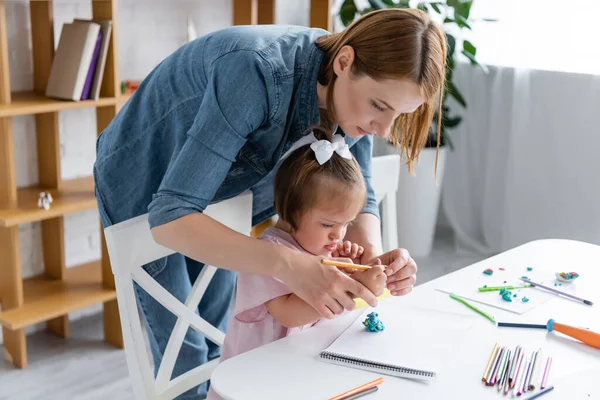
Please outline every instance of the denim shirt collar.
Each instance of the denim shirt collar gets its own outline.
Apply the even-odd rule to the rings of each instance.
[[[310,132],[307,129],[320,123],[320,115],[317,94],[317,81],[324,53],[315,45],[311,52],[306,66],[306,70],[300,85],[301,91],[299,99],[300,111],[300,122],[303,126],[302,137]]]

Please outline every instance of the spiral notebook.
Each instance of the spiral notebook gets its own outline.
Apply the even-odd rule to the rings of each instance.
[[[425,381],[433,380],[444,368],[451,366],[453,358],[458,356],[457,352],[473,321],[472,317],[423,308],[407,307],[402,305],[396,297],[380,302],[377,308],[369,308],[328,347],[319,354],[321,360],[339,365],[366,370],[388,375]],[[386,329],[380,332],[368,332],[363,323],[370,312],[377,312]]]

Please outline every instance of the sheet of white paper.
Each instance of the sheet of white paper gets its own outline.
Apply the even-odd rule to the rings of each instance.
[[[473,317],[423,308],[403,307],[394,297],[380,302],[377,308],[367,308],[363,314],[326,349],[331,352],[357,358],[404,367],[428,370],[441,374],[447,362],[451,364],[456,351],[463,340],[474,321]],[[370,312],[376,312],[386,327],[382,332],[369,332],[362,323]]]
[[[489,287],[498,286],[520,286],[525,284],[519,277],[527,276],[529,280],[569,293],[573,293],[575,284],[563,284],[559,286],[554,286],[557,282],[553,274],[546,271],[537,270],[528,271],[523,267],[507,267],[503,270],[495,269],[491,276],[478,272],[461,275],[461,279],[449,287],[437,287],[436,289],[446,293],[453,293],[463,298],[515,313],[522,314],[557,296],[545,290],[537,288],[524,288],[511,290],[510,302],[503,299],[499,291],[479,292],[478,288],[485,286]],[[528,298],[527,302],[522,301],[523,297]]]

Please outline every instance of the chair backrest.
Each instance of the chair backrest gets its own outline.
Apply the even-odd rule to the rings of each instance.
[[[172,380],[170,378],[185,335],[190,326],[216,344],[222,345],[225,334],[201,318],[195,311],[217,268],[210,266],[204,267],[184,305],[155,281],[141,266],[174,253],[173,251],[156,243],[151,234],[148,223],[148,215],[146,214],[109,227],[104,230],[112,269],[114,275],[127,362],[135,395],[140,399],[158,400],[171,399],[209,379],[212,372],[217,365],[218,360],[199,366]],[[156,378],[151,368],[152,364],[146,348],[133,285],[135,280],[143,289],[178,318],[167,345]],[[251,230],[252,210],[252,193],[246,193],[234,198],[208,206],[204,213],[225,225],[243,234],[249,235]]]
[[[114,275],[127,362],[136,398],[153,400],[171,399],[209,379],[219,360],[214,360],[185,373],[172,380],[170,378],[185,335],[190,326],[215,343],[221,345],[226,335],[194,313],[217,268],[210,266],[204,267],[184,305],[180,302],[153,279],[141,266],[174,253],[173,251],[155,242],[148,225],[148,215],[146,214],[109,227],[104,230],[112,269]],[[134,281],[161,304],[178,317],[155,378],[146,346],[139,316],[134,288]],[[397,154],[372,158],[372,182],[377,201],[381,206],[382,236],[384,252],[397,247],[396,210],[396,194],[400,169],[400,159]],[[249,235],[251,230],[252,210],[252,197],[250,192],[207,207],[204,213],[225,225],[243,234]]]
[[[398,238],[396,209],[396,193],[398,188],[400,169],[400,155],[386,155],[372,158],[372,168],[371,181],[375,192],[375,196],[380,207],[383,248],[384,252],[394,249],[398,247]]]

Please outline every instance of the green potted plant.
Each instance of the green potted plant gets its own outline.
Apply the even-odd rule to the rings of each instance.
[[[398,236],[400,245],[407,248],[414,257],[425,256],[431,252],[437,218],[447,150],[454,148],[448,131],[458,126],[461,122],[461,116],[453,116],[448,101],[451,97],[462,107],[467,108],[467,102],[455,84],[453,74],[457,58],[461,54],[474,65],[478,65],[485,70],[485,67],[478,63],[476,57],[477,48],[469,40],[457,40],[456,34],[465,29],[470,30],[472,21],[470,14],[473,0],[414,1],[406,0],[368,0],[368,6],[360,8],[355,0],[344,0],[338,13],[343,26],[347,26],[361,15],[378,9],[391,8],[417,8],[429,14],[432,19],[440,23],[446,34],[447,41],[446,84],[442,99],[442,119],[439,157],[437,171],[437,183],[433,178],[433,174],[437,141],[437,121],[439,117],[437,111],[430,129],[428,140],[415,165],[415,174],[411,175],[404,164],[400,174],[397,200]],[[389,144],[376,138],[374,156],[399,152]]]

